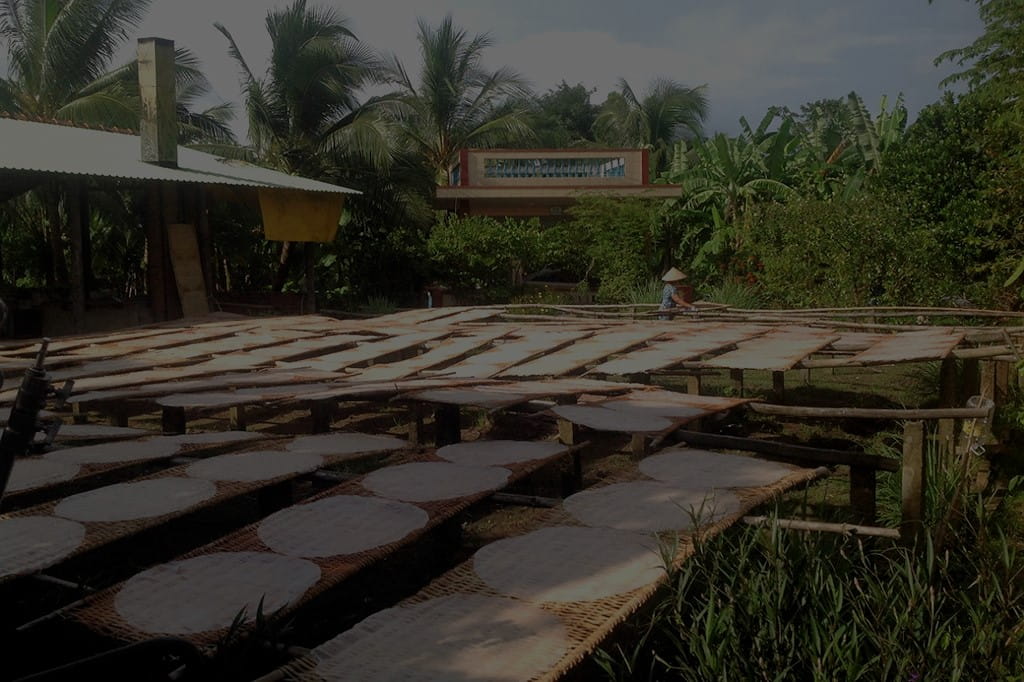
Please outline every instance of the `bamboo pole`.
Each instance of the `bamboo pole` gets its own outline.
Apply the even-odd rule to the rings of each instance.
[[[687,430],[681,430],[674,432],[681,440],[690,445],[706,447],[734,449],[766,454],[780,459],[801,462],[812,462],[817,464],[859,466],[894,472],[899,470],[899,464],[897,460],[867,453],[817,448],[756,439],[698,432]]]
[[[923,409],[842,408],[777,405],[765,403],[752,402],[747,404],[748,408],[757,413],[780,416],[837,419],[962,419],[983,418],[988,415],[988,410],[984,408],[945,408]]]
[[[901,491],[902,511],[901,537],[909,543],[918,540],[924,531],[926,476],[924,453],[923,424],[919,421],[909,421],[904,426]]]
[[[895,539],[900,539],[900,534],[899,530],[882,527],[839,523],[834,523],[788,519],[781,519],[763,516],[747,516],[742,519],[746,524],[755,526],[774,525],[780,528],[794,530],[828,532],[852,535],[883,537]]]

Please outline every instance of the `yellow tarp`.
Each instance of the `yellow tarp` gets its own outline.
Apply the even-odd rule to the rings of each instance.
[[[260,189],[258,193],[264,228],[265,237],[269,240],[299,242],[329,242],[334,239],[342,212],[344,200],[344,195],[339,194],[275,189]]]

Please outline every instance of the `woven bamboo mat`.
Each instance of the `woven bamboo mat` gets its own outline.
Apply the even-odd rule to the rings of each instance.
[[[215,480],[210,482],[215,488],[214,494],[187,506],[157,515],[132,520],[82,522],[85,529],[84,537],[77,547],[45,565],[33,565],[31,572],[41,570],[60,562],[165,523],[171,520],[289,480],[298,478],[304,471],[289,471],[260,480],[248,481]],[[0,516],[0,524],[9,519],[32,517],[56,517],[56,508],[67,500],[45,503]],[[170,478],[189,478],[189,469],[198,463],[193,463],[174,467],[152,475],[135,479],[134,484]],[[331,465],[350,459],[365,457],[372,453],[362,452],[340,455],[326,455],[321,458],[323,465]],[[0,583],[16,578],[25,572],[13,572],[8,574],[0,574]],[[280,453],[283,457],[306,456],[285,451],[282,446]],[[105,490],[101,488],[82,494],[89,495]],[[198,461],[204,464],[213,460],[208,458]],[[223,457],[236,457],[240,455],[232,454]]]
[[[75,453],[100,451],[103,446],[97,445],[54,450],[46,455],[18,458],[15,462],[11,480],[15,483],[9,486],[4,498],[5,507],[22,506],[19,501],[26,498],[34,498],[37,502],[41,496],[53,497],[72,487],[78,490],[89,489],[90,483],[116,475],[120,471],[128,472],[143,463],[166,460],[176,456],[200,457],[222,453],[258,440],[265,440],[267,436],[255,432],[224,431],[153,437],[147,441],[174,443],[178,446],[167,454],[134,458],[127,454],[124,459],[113,461],[94,461],[91,457],[79,462]],[[129,441],[121,441],[115,445],[122,450],[128,445]],[[70,476],[65,475],[73,469],[75,473]]]
[[[404,503],[422,510],[428,515],[427,522],[399,540],[353,554],[307,558],[320,568],[321,578],[300,597],[275,614],[273,618],[282,618],[302,607],[321,594],[428,533],[442,523],[490,496],[495,490],[488,490],[459,498],[426,502]],[[86,606],[70,612],[71,618],[102,634],[121,641],[140,641],[153,637],[155,633],[139,631],[123,619],[116,608],[115,600],[124,583],[95,594]],[[259,536],[261,520],[180,557],[180,561],[222,552],[273,552]],[[506,465],[511,472],[507,485],[517,481],[545,466],[571,454],[578,448],[565,447],[556,453],[542,459]],[[361,479],[355,479],[331,488],[303,501],[299,506],[338,496],[362,496],[380,500],[361,485]],[[225,636],[226,627],[209,631],[184,635],[199,646],[212,647]],[[423,452],[410,458],[410,462],[444,462],[431,452]]]
[[[556,680],[562,677],[593,651],[624,621],[643,606],[663,584],[667,574],[662,573],[660,578],[622,594],[583,601],[545,602],[527,602],[557,617],[563,626],[569,641],[560,659],[543,671],[531,676],[529,680]],[[343,679],[348,680],[379,679],[377,670],[370,674],[365,668],[361,670],[352,659],[345,659],[346,651],[336,646],[344,634],[316,648],[309,654],[279,669],[286,679],[306,682]],[[508,598],[482,580],[474,568],[474,559],[470,559],[432,582],[417,594],[402,602],[398,607],[412,607],[440,599],[458,596],[482,596],[494,598]],[[735,512],[700,530],[703,538],[713,536],[736,522],[751,509],[768,501],[790,488],[823,475],[823,470],[802,469],[786,465],[793,472],[771,485],[735,490],[741,502]],[[693,534],[669,532],[660,534],[664,554],[677,566],[687,559],[693,552]],[[541,529],[585,527],[562,508],[555,508],[547,514],[540,525]],[[329,670],[329,659],[346,660],[345,674],[339,677],[332,673],[321,675],[320,671]],[[645,480],[638,471],[607,482],[608,486],[633,480]],[[445,679],[440,675],[434,677],[422,673],[422,679]],[[433,637],[429,627],[422,632],[423,637]],[[572,557],[565,557],[565,561],[572,562]]]

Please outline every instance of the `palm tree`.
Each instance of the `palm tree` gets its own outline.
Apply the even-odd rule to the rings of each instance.
[[[0,112],[47,120],[62,120],[90,126],[114,126],[134,130],[139,127],[140,103],[136,62],[112,68],[112,60],[149,9],[152,0],[0,0],[0,41],[5,44],[9,58],[7,77],[0,77]],[[221,105],[205,112],[193,112],[189,108],[211,89],[194,56],[187,50],[177,50],[177,80],[181,141],[186,142],[211,141],[219,143],[232,141],[229,106]],[[64,224],[61,216],[62,190],[54,183],[36,190],[30,201],[37,213],[45,210],[45,219],[31,221],[41,226],[50,248],[47,282],[54,285],[67,281],[63,240]]]
[[[528,91],[525,82],[517,73],[506,67],[490,72],[481,67],[483,51],[493,43],[489,33],[471,37],[462,29],[455,27],[450,14],[435,29],[420,19],[418,36],[422,61],[418,86],[414,83],[401,63],[392,55],[387,66],[388,79],[400,88],[401,100],[397,115],[409,144],[416,149],[438,184],[445,184],[450,169],[456,162],[459,150],[468,147],[490,147],[532,135],[527,124],[528,113],[525,107],[501,108],[506,101],[524,97]]]
[[[305,0],[295,0],[289,7],[268,11],[266,26],[272,45],[270,63],[264,77],[255,76],[228,29],[219,23],[214,25],[228,40],[229,50],[240,70],[249,125],[250,155],[262,163],[286,172],[336,181],[343,178],[347,167],[378,169],[387,167],[395,156],[394,130],[379,106],[386,98],[360,103],[358,95],[362,88],[380,80],[380,62],[371,49],[359,42],[345,18],[332,9],[309,6]],[[280,291],[287,278],[291,244],[286,242],[282,246],[274,288]]]
[[[370,103],[361,103],[357,97],[361,89],[379,79],[380,63],[370,48],[360,43],[344,18],[332,9],[308,6],[306,0],[297,0],[289,7],[268,11],[266,26],[272,45],[269,69],[263,77],[256,76],[244,58],[229,30],[219,23],[214,25],[228,39],[230,53],[240,68],[253,155],[263,163],[287,172],[323,177],[330,170],[334,154],[353,155],[382,166],[389,161],[394,151],[387,122]]]
[[[617,146],[651,149],[651,172],[656,174],[667,166],[671,145],[687,136],[700,137],[702,123],[708,112],[708,104],[705,92],[706,86],[688,88],[670,79],[658,78],[653,81],[645,94],[639,98],[625,79],[619,79],[619,91],[611,93],[603,106],[595,124],[599,141]]]
[[[60,2],[41,0],[0,0],[0,38],[6,45],[10,59],[7,78],[0,78],[0,111],[36,118],[61,120],[95,126],[111,126],[134,130],[138,129],[140,110],[136,61],[112,69],[111,62],[129,34],[139,25],[152,0],[67,0]],[[195,56],[186,49],[176,50],[177,93],[183,142],[206,140],[218,142],[230,141],[232,135],[226,123],[231,119],[231,105],[220,105],[203,112],[194,112],[191,107],[211,90]]]

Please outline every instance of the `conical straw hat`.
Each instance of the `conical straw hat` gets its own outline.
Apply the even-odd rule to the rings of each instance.
[[[687,276],[681,271],[674,267],[665,273],[661,279],[666,282],[672,282],[684,280]]]

